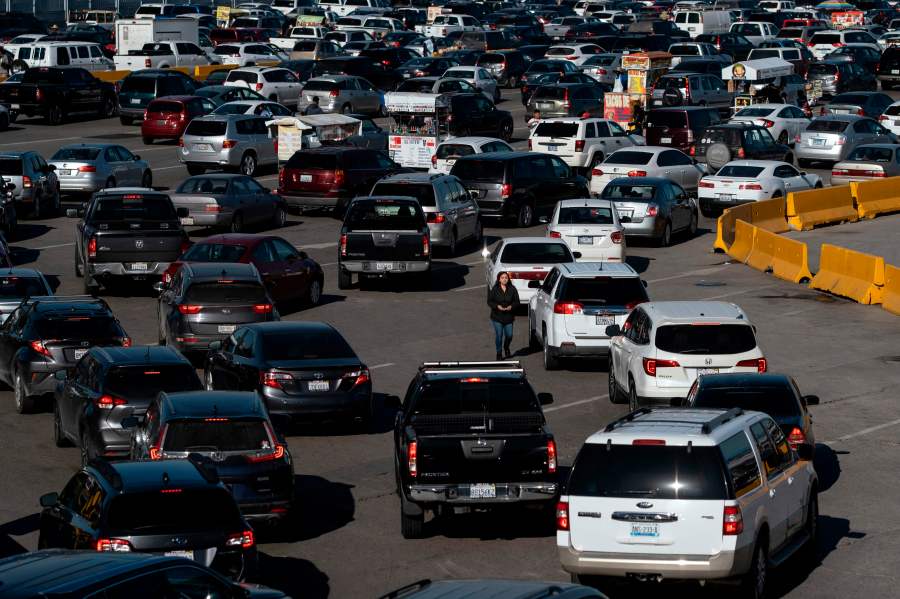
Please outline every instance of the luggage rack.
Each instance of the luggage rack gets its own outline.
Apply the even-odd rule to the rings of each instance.
[[[505,373],[520,373],[524,374],[524,369],[519,360],[508,360],[506,361],[458,361],[436,362],[424,362],[419,368],[419,372],[454,373],[490,372]]]
[[[705,422],[700,422],[688,420],[642,418],[638,421],[642,424],[675,424],[699,426],[701,434],[709,434],[715,429],[744,414],[743,408],[732,408],[727,411],[716,416]],[[617,428],[626,424],[634,422],[636,418],[649,414],[660,412],[665,413],[673,408],[658,408],[654,409],[647,407],[642,407],[610,423],[604,428],[604,432],[611,432]]]

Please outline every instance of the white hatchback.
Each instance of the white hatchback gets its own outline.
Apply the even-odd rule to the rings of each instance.
[[[558,201],[550,219],[542,218],[542,222],[547,222],[547,238],[563,239],[573,252],[577,252],[576,260],[588,262],[624,262],[626,251],[624,228],[620,221],[614,205],[610,200],[589,198]]]
[[[582,65],[589,57],[605,52],[599,45],[587,43],[589,44],[570,44],[555,46],[551,46],[545,53],[544,58],[551,59],[566,60],[576,65]]]
[[[768,128],[771,135],[777,142],[786,145],[790,145],[794,143],[795,138],[801,134],[812,121],[799,107],[787,104],[752,104],[754,105],[739,110],[729,121],[751,122]]]

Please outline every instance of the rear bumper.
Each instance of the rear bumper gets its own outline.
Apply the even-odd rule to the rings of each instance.
[[[87,263],[87,274],[96,278],[117,277],[135,277],[148,276],[161,277],[163,273],[167,270],[170,264],[169,262],[147,262],[147,270],[132,270],[127,268],[125,263]]]
[[[74,364],[62,364],[54,362],[50,363],[32,362],[23,371],[23,377],[26,393],[28,395],[42,395],[55,393],[58,381],[54,377],[55,371],[64,370],[74,367]]]
[[[243,154],[243,147],[238,152],[230,148],[217,151],[207,152],[202,152],[194,151],[186,147],[180,147],[178,153],[178,158],[180,162],[187,164],[212,165],[218,165],[228,167],[237,167],[240,163],[241,158]]]
[[[563,341],[558,348],[554,348],[558,357],[608,357],[610,350],[610,338],[596,339],[579,339],[570,337],[567,341]]]
[[[759,201],[755,199],[736,198],[730,201],[724,201],[714,197],[698,197],[699,205],[702,211],[717,211],[721,212],[724,209],[744,204]]]
[[[141,132],[142,136],[157,139],[176,139],[180,138],[184,131],[181,125],[177,123],[175,127],[159,126],[148,126],[145,120],[141,128]]]
[[[279,195],[289,207],[304,208],[334,208],[339,205],[346,204],[352,199],[350,195],[339,194],[327,196],[325,195],[294,195],[287,191],[279,190]]]
[[[204,226],[225,226],[230,225],[233,217],[233,212],[222,212],[218,213],[190,213],[188,218],[193,219],[193,222],[183,223],[187,225]]]
[[[350,392],[336,393],[324,393],[318,394],[310,393],[290,395],[280,391],[263,388],[264,399],[269,412],[274,418],[301,419],[305,417],[363,417],[368,415],[372,401],[371,384],[365,384]]]
[[[835,145],[829,148],[819,149],[804,145],[798,144],[795,147],[795,154],[798,159],[838,161],[845,158],[845,147],[849,153],[852,146],[848,144],[840,146]]]
[[[577,574],[611,576],[623,577],[632,574],[660,575],[665,578],[680,579],[718,579],[729,578],[744,574],[749,570],[753,546],[746,545],[733,551],[723,551],[714,555],[667,555],[631,553],[579,552],[570,546],[558,546],[558,553],[562,567],[565,571]]]
[[[559,490],[558,484],[554,482],[510,482],[508,483],[495,483],[496,493],[496,498],[470,498],[470,484],[437,484],[433,485],[421,484],[407,486],[407,495],[410,500],[416,503],[432,504],[439,503],[458,505],[489,505],[532,502],[555,501]]]
[[[344,261],[340,262],[340,268],[348,272],[370,275],[383,275],[427,272],[430,268],[430,261],[384,261],[383,263],[392,265],[390,270],[379,270],[376,264],[382,264],[382,261],[371,261]]]
[[[80,192],[91,193],[99,190],[104,187],[105,181],[95,175],[83,177],[58,177],[61,192]]]
[[[142,120],[144,116],[145,106],[134,107],[127,105],[123,107],[120,103],[119,108],[119,115],[121,116],[133,118]]]
[[[639,222],[623,223],[624,233],[626,237],[658,237],[663,233],[664,221],[653,217],[646,217]]]

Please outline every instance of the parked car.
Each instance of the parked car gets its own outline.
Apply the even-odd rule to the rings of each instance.
[[[121,187],[131,187],[150,188],[152,184],[152,171],[148,162],[121,145],[106,143],[98,143],[88,144],[82,143],[62,147],[50,158],[50,164],[54,167],[60,191],[64,193],[90,194],[100,190]]]
[[[698,197],[701,213],[708,217],[718,217],[725,208],[745,203],[777,198],[785,198],[789,193],[824,187],[819,175],[798,171],[792,164],[775,160],[737,160],[726,164],[713,175],[706,176],[699,182]]]
[[[535,89],[528,102],[526,110],[526,116],[538,111],[542,118],[567,117],[579,117],[585,114],[596,117],[603,117],[604,113],[603,103],[607,87],[599,83],[566,83],[541,86]]]
[[[606,155],[620,148],[644,144],[644,140],[641,136],[629,134],[617,123],[611,120],[592,118],[562,118],[560,119],[542,119],[531,132],[529,139],[529,149],[545,152],[559,157],[570,166],[577,169],[584,169],[585,173],[602,162]]]
[[[836,95],[854,90],[867,91],[874,91],[878,84],[875,73],[866,70],[854,63],[842,62],[819,62],[810,65],[807,76],[809,81],[822,81],[822,99],[826,100]]]
[[[856,63],[868,71],[878,73],[882,54],[881,50],[876,50],[866,45],[850,44],[840,47],[829,53],[823,59],[823,61],[836,62],[843,61]]]
[[[746,122],[719,123],[706,128],[701,134],[699,142],[691,146],[690,153],[694,158],[707,164],[711,170],[716,171],[732,160],[738,158],[765,160],[774,160],[793,163],[793,154],[788,146],[775,141],[767,127]]]
[[[877,77],[881,84],[882,91],[888,91],[894,88],[896,84],[900,84],[900,48],[896,45],[891,45],[884,49],[879,62],[879,66],[877,70]]]
[[[641,178],[646,177],[665,178],[690,191],[696,190],[699,179],[708,172],[706,167],[697,163],[694,159],[680,151],[665,147],[655,146],[640,146],[615,151],[606,157],[602,163],[591,170],[590,192],[593,197],[600,196],[611,180],[623,177]]]
[[[431,593],[439,593],[443,596],[456,598],[481,594],[501,594],[509,599],[527,599],[532,597],[553,596],[563,599],[585,599],[589,598],[606,599],[605,595],[593,588],[565,583],[515,580],[446,580],[434,581],[426,579],[401,588],[379,598],[388,599],[401,596],[407,599],[426,599]]]
[[[594,198],[563,200],[558,202],[551,216],[540,220],[547,223],[547,237],[561,239],[567,243],[572,251],[578,253],[576,261],[597,262],[624,262],[626,253],[624,228],[612,202]]]
[[[423,57],[413,58],[397,68],[398,73],[406,79],[418,77],[442,77],[445,71],[454,66],[458,66],[457,62],[447,58],[426,56],[428,57]]]
[[[859,44],[867,46],[876,51],[880,52],[880,48],[877,41],[876,37],[868,32],[854,29],[849,29],[845,30],[825,30],[814,33],[808,44],[809,48],[818,60],[823,60],[827,54],[831,53],[836,48],[848,44]]]
[[[300,94],[298,109],[302,111],[312,103],[314,98],[318,98],[320,107],[324,112],[345,114],[354,113],[362,113],[370,115],[380,116],[384,114],[383,93],[377,89],[367,80],[361,77],[346,75],[323,75],[312,78],[305,83]]]
[[[191,96],[202,87],[199,83],[183,73],[174,70],[164,69],[145,69],[128,74],[122,81],[118,89],[118,111],[121,124],[127,126],[131,125],[135,120],[143,118],[147,108],[151,101],[166,96]]]
[[[144,145],[150,145],[158,139],[169,139],[176,140],[181,137],[188,123],[194,118],[212,113],[216,107],[212,101],[198,96],[168,96],[153,100],[148,104],[141,126],[141,135]]]
[[[645,177],[630,177],[614,178],[605,187],[600,197],[615,204],[626,238],[648,238],[663,248],[670,245],[674,234],[684,232],[688,239],[695,237],[698,226],[698,208],[695,200],[678,184],[667,178]]]
[[[246,226],[270,226],[275,229],[284,226],[286,218],[286,205],[282,199],[265,188],[251,177],[241,174],[211,174],[192,176],[185,180],[171,196],[174,207],[187,209],[188,215],[181,217],[181,225],[195,225],[226,229],[235,233],[242,232]]]
[[[76,67],[36,67],[26,70],[20,83],[12,85],[0,85],[0,103],[7,105],[17,115],[24,115],[28,117],[41,116],[49,124],[55,126],[60,124],[66,119],[75,114],[92,114],[102,118],[111,118],[116,112],[115,89],[113,84],[97,79],[87,70]]]
[[[428,93],[451,95],[458,93],[479,93],[479,90],[472,85],[469,81],[463,79],[435,77],[418,77],[405,80],[399,83],[395,91],[401,92]]]
[[[852,114],[832,114],[815,118],[796,140],[794,149],[798,166],[806,168],[819,161],[835,163],[845,159],[857,145],[885,143],[892,144],[897,142],[897,137],[873,119]]]
[[[495,103],[499,102],[501,95],[498,81],[483,67],[474,66],[470,67],[458,66],[449,68],[444,72],[443,77],[466,80],[481,92],[487,98]]]
[[[651,106],[656,107],[693,106],[704,105],[702,106],[731,107],[733,97],[720,77],[714,75],[700,74],[675,73],[664,75],[658,79],[651,92]]]
[[[514,128],[512,117],[510,112],[498,109],[492,102],[480,94],[461,93],[452,95],[448,99],[450,107],[451,120],[449,126],[451,134],[457,137],[465,137],[473,135],[485,135],[501,139],[507,143],[511,140]]]
[[[487,288],[491,289],[495,284],[500,271],[509,274],[511,284],[516,288],[520,304],[527,305],[537,291],[533,284],[543,282],[556,265],[574,263],[581,253],[571,250],[566,242],[559,238],[541,237],[507,237],[498,242],[489,252],[485,249],[482,254],[485,260],[485,270],[484,277]]]
[[[252,90],[246,88],[231,86],[227,86],[223,85],[212,85],[203,87],[197,90],[195,94],[211,101],[217,106],[234,101],[266,101],[265,97]]]
[[[208,115],[191,120],[179,143],[178,158],[180,162],[185,164],[189,173],[193,175],[202,174],[209,169],[235,170],[247,176],[255,175],[259,167],[276,166],[278,162],[273,139],[266,124],[266,118],[248,115]]]
[[[249,66],[254,66],[260,63],[269,61],[278,62],[292,58],[279,48],[260,42],[251,42],[249,43],[221,43],[215,46],[212,52],[222,64],[242,67]]]
[[[432,166],[429,170],[430,173],[448,174],[458,158],[470,155],[493,152],[510,152],[514,149],[506,142],[495,138],[485,137],[453,137],[453,138],[439,143],[432,157]]]
[[[8,223],[18,219],[7,220],[5,201],[11,196],[13,204],[10,210],[15,215],[31,215],[35,218],[56,214],[60,208],[60,175],[56,173],[56,166],[50,166],[40,153],[33,151],[16,151],[0,150],[0,176],[6,189],[2,190],[4,198],[4,220]]]
[[[483,53],[476,61],[476,66],[484,68],[492,75],[499,85],[504,85],[508,88],[515,87],[521,75],[525,72],[528,65],[522,52],[518,50],[501,50]]]
[[[843,160],[837,163],[832,167],[831,178],[832,185],[841,185],[853,182],[870,181],[900,175],[900,156],[897,152],[898,146],[894,144],[868,144],[858,146]]]
[[[281,104],[267,100],[237,100],[235,101],[227,102],[216,107],[208,114],[221,115],[254,115],[269,118],[287,116],[293,116],[296,112],[288,108]]]
[[[754,42],[740,33],[730,32],[725,33],[720,33],[702,34],[695,37],[693,41],[711,43],[718,49],[720,53],[730,55],[734,61],[739,61],[746,60],[750,52],[756,45]],[[758,28],[753,30],[758,32]]]
[[[821,114],[853,114],[878,119],[887,107],[895,101],[888,95],[882,92],[863,92],[849,92],[836,95],[823,108]]]
[[[226,79],[224,85],[250,88],[271,101],[279,103],[283,105],[297,107],[300,93],[300,82],[296,75],[289,69],[277,67],[244,67],[231,70]]]
[[[611,87],[615,84],[615,72],[621,65],[621,55],[613,53],[600,53],[589,56],[579,65],[582,72]]]
[[[796,136],[809,125],[810,119],[799,107],[788,104],[752,104],[754,105],[738,110],[729,122],[749,122],[766,127],[771,135],[779,144],[792,145]]]

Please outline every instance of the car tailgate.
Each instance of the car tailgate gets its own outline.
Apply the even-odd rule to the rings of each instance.
[[[427,245],[425,234],[415,231],[354,231],[346,234],[346,258],[352,260],[405,261],[416,260],[425,260],[429,258],[430,249]]]
[[[95,234],[97,240],[96,249],[96,257],[91,260],[98,263],[153,262],[170,262],[176,260],[183,250],[182,244],[185,240],[184,234],[179,228],[165,229],[148,228],[154,226],[135,223],[129,231],[103,231],[102,229]]]

